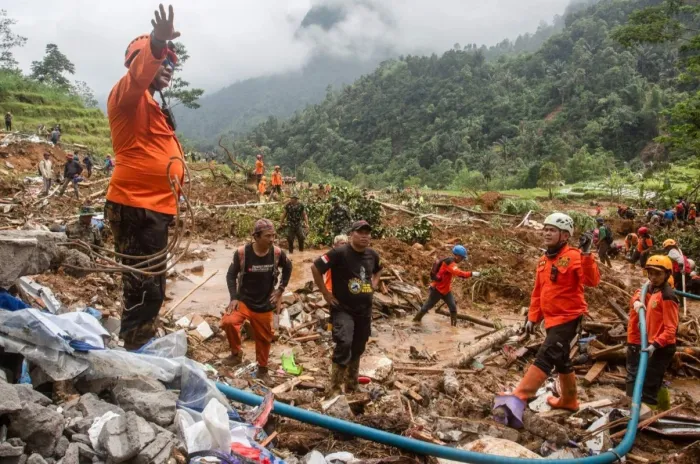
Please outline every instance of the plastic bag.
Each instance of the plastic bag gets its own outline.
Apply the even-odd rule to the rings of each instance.
[[[54,350],[11,338],[0,334],[0,344],[6,352],[20,354],[33,364],[41,368],[45,374],[55,381],[67,380],[75,378],[87,369],[90,365],[86,360],[77,359],[69,354],[62,351]]]
[[[217,399],[212,398],[203,411],[203,420],[212,438],[212,445],[211,449],[227,452],[231,446],[231,433],[229,429],[227,410]]]
[[[139,348],[138,353],[167,358],[174,358],[186,356],[188,344],[187,343],[187,335],[184,330],[180,330],[160,338],[151,341],[140,349]]]
[[[225,396],[217,389],[215,384],[207,378],[204,371],[204,367],[200,364],[187,358],[182,358],[180,377],[180,395],[178,401],[178,408],[182,407],[199,412],[201,413],[213,398],[217,399],[220,403],[226,407],[230,419],[241,421],[240,417],[230,406]]]

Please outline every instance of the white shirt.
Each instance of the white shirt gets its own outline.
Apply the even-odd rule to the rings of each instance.
[[[52,169],[52,161],[49,159],[43,159],[39,164],[39,170],[43,178],[50,178],[53,176]]]
[[[682,253],[678,250],[674,248],[668,252],[668,257],[672,260],[678,263],[680,271],[684,273],[684,259]]]

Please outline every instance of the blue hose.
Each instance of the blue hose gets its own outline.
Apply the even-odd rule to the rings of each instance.
[[[273,411],[279,415],[334,431],[394,447],[416,454],[436,457],[461,462],[482,464],[540,464],[544,461],[552,461],[561,464],[610,464],[627,454],[634,444],[639,420],[642,390],[648,362],[648,352],[641,352],[639,367],[635,383],[631,408],[631,415],[626,432],[621,442],[613,449],[595,456],[573,459],[533,459],[515,458],[490,455],[433,444],[397,435],[281,403],[275,401]],[[216,387],[229,399],[252,406],[257,406],[263,401],[262,397],[237,389],[218,382]],[[640,328],[642,349],[647,347],[647,337],[645,321],[645,307],[639,309]],[[646,299],[647,285],[642,288],[641,297],[643,303]]]
[[[700,296],[690,293],[684,292],[679,290],[675,290],[675,294],[680,295],[678,296],[684,297],[690,299],[696,300],[700,300]]]

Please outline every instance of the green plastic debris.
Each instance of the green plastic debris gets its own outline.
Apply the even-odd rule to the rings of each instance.
[[[299,366],[295,363],[294,354],[291,350],[287,352],[284,352],[281,356],[282,367],[285,372],[289,374],[297,376],[301,374],[303,370],[303,366]]]

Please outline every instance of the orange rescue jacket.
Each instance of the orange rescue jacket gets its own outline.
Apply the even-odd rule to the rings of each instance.
[[[667,281],[662,288],[655,288],[647,293],[645,303],[646,315],[647,343],[655,345],[658,349],[676,343],[676,337],[679,321],[679,303],[672,286]],[[632,309],[630,313],[630,320],[628,324],[628,343],[641,344],[641,336],[638,326],[638,313]],[[641,290],[637,290],[631,301],[631,306],[640,299]]]
[[[255,174],[258,175],[262,175],[264,171],[264,164],[262,160],[256,160],[255,167]]]
[[[582,255],[580,251],[565,244],[558,254],[552,258],[541,256],[536,269],[535,284],[532,294],[528,317],[533,323],[537,323],[544,319],[546,329],[574,320],[587,312],[587,306],[584,296],[584,286],[595,287],[600,281],[600,274],[597,264],[591,255]],[[553,282],[555,273],[557,279]],[[556,271],[551,270],[556,267]]]
[[[430,286],[436,289],[440,294],[444,295],[448,294],[451,290],[452,281],[454,277],[470,278],[473,274],[468,271],[462,271],[457,267],[457,263],[453,260],[446,260],[441,265],[437,274],[438,280],[431,282]]]
[[[643,236],[639,238],[637,246],[637,251],[641,253],[652,248],[653,246],[653,239],[650,237],[645,237]]]
[[[266,186],[266,182],[263,178],[259,183],[258,186],[258,190],[259,194],[265,194],[266,192],[267,184]]]
[[[111,90],[108,100],[107,109],[114,153],[116,158],[116,165],[109,184],[107,195],[109,201],[129,206],[147,209],[166,214],[176,214],[176,198],[173,194],[166,172],[171,157],[184,158],[183,151],[174,131],[168,124],[160,107],[150,93],[149,88],[168,51],[164,49],[162,57],[154,57],[151,51],[150,42],[133,60],[128,71]],[[182,182],[184,175],[183,165],[176,161],[171,165],[170,174]]]
[[[280,186],[284,183],[282,181],[282,177],[281,173],[277,172],[273,172],[271,176],[271,185],[274,186]]]

